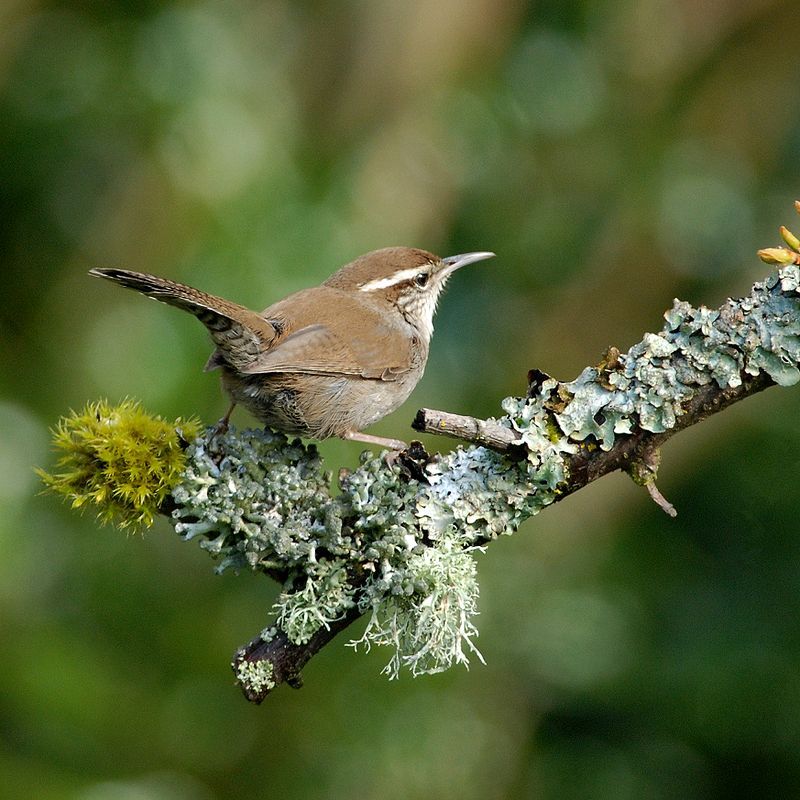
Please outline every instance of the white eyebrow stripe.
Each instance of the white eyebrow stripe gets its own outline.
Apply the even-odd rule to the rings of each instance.
[[[360,291],[367,292],[387,288],[411,279],[421,272],[426,272],[426,265],[420,265],[420,266],[404,270],[397,272],[390,276],[373,280],[363,284],[359,288]]]

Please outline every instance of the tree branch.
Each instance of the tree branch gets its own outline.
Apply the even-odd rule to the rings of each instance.
[[[578,452],[568,459],[568,471],[572,478],[558,499],[563,498],[603,476],[618,470],[629,471],[631,464],[640,461],[645,452],[659,449],[666,441],[685,428],[698,423],[737,402],[776,384],[765,372],[755,376],[744,375],[739,387],[720,388],[715,384],[710,384],[698,390],[685,404],[673,427],[658,434],[641,429],[630,435],[620,438],[608,452],[590,446],[579,448]],[[493,419],[487,420],[424,408],[418,411],[411,427],[420,432],[446,436],[481,445],[516,456],[523,445],[521,437],[512,430]],[[658,504],[672,507],[661,498],[653,497]],[[670,516],[676,515],[664,507]]]
[[[608,451],[583,446],[568,459],[569,479],[562,488],[556,501],[560,501],[603,476],[619,470],[628,471],[643,458],[643,454],[662,445],[679,431],[698,423],[738,402],[776,384],[764,373],[746,378],[739,387],[723,389],[713,384],[703,387],[686,403],[685,410],[673,428],[660,433],[654,433],[641,429],[630,435],[619,438],[614,446]],[[293,644],[284,631],[277,631],[275,637],[266,641],[260,636],[240,648],[234,655],[232,666],[245,696],[251,702],[260,703],[274,687],[284,682],[297,689],[301,685],[300,672],[308,661],[343,630],[360,618],[361,614],[354,606],[340,619],[317,631],[307,644]],[[472,441],[472,435],[484,436],[478,431],[499,428],[499,423],[421,408],[415,420],[415,429],[427,433],[442,433],[446,427],[449,435]],[[264,683],[247,679],[264,664],[272,665],[272,681]],[[504,435],[488,437],[497,448],[513,449],[520,447],[518,439],[503,445]],[[649,492],[662,498],[658,503],[669,513],[671,506],[660,494],[653,481],[646,484]]]
[[[259,704],[273,688],[283,683],[295,688],[302,688],[301,670],[309,660],[338,634],[362,615],[354,606],[340,619],[320,629],[303,646],[292,643],[285,631],[276,631],[269,640],[259,636],[237,650],[233,657],[231,664],[246,700]]]
[[[416,430],[453,436],[478,444],[423,465],[433,487],[416,486],[415,523],[429,534],[449,525],[459,514],[439,520],[430,510],[435,487],[469,478],[460,489],[450,485],[444,493],[448,504],[469,499],[473,514],[484,517],[465,538],[471,546],[486,544],[497,536],[496,513],[479,507],[497,500],[485,494],[486,483],[476,486],[474,473],[491,473],[495,467],[510,475],[521,457],[529,468],[515,473],[523,494],[513,502],[530,504],[516,519],[498,514],[511,530],[524,518],[615,470],[626,470],[668,514],[676,513],[655,486],[661,446],[676,433],[776,383],[787,385],[797,381],[799,352],[793,337],[800,333],[800,300],[797,293],[797,269],[789,266],[739,302],[729,301],[717,311],[675,303],[662,334],[650,335],[624,355],[611,348],[599,365],[588,369],[573,383],[561,383],[537,371],[530,372],[528,398],[505,401],[506,418],[482,420],[423,408],[413,423]],[[291,677],[327,642],[360,615],[357,606],[335,623],[318,631],[307,644],[292,644],[283,632],[265,646],[258,638],[238,652],[233,664],[238,676],[264,661],[272,665],[276,684]],[[249,699],[259,703],[270,689],[259,683],[255,688],[240,680]],[[541,477],[554,467],[546,462],[555,450],[561,459],[556,477],[549,485]],[[487,458],[486,446],[504,453]],[[347,519],[347,526],[358,527],[358,519]],[[763,334],[757,340],[751,335],[756,328]],[[433,537],[426,546],[437,544]],[[465,462],[473,462],[465,472]]]
[[[749,296],[712,310],[675,301],[659,334],[647,334],[624,354],[611,347],[599,364],[587,368],[572,382],[560,382],[539,371],[530,371],[527,397],[505,398],[501,418],[484,420],[422,408],[414,421],[414,429],[457,437],[472,444],[432,458],[418,445],[396,458],[364,457],[357,470],[339,473],[340,492],[334,493],[315,447],[270,431],[218,432],[183,443],[185,454],[165,435],[165,421],[141,421],[142,411],[95,406],[58,430],[59,441],[70,454],[66,472],[45,479],[79,506],[92,501],[110,514],[120,507],[119,475],[137,504],[128,517],[138,522],[160,508],[183,538],[197,538],[220,566],[261,572],[283,583],[270,626],[235,654],[232,666],[246,699],[258,703],[281,682],[299,687],[301,669],[325,644],[362,615],[368,616],[366,631],[353,646],[388,646],[393,654],[385,670],[392,678],[403,667],[415,674],[441,671],[480,654],[474,644],[477,583],[473,553],[501,535],[514,533],[524,520],[612,471],[624,470],[671,516],[675,510],[655,487],[662,445],[678,432],[772,385],[791,386],[800,379],[800,256],[789,233],[783,236],[789,247],[762,251],[762,257],[783,264],[779,271],[755,286]],[[114,463],[97,475],[98,452],[116,452]],[[143,464],[142,429],[156,442]],[[144,473],[156,476],[148,485],[135,485]],[[164,498],[166,476],[170,476],[171,495]],[[103,507],[113,497],[113,510]]]
[[[521,445],[520,436],[510,428],[504,426],[492,419],[486,420],[422,407],[417,413],[411,425],[413,429],[419,432],[446,436],[488,447],[501,452],[508,452]]]

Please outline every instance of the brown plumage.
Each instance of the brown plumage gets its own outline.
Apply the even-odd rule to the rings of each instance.
[[[399,448],[403,442],[366,435],[361,430],[397,408],[406,399],[424,373],[436,301],[449,275],[459,267],[493,254],[475,253],[443,259],[421,249],[396,247],[370,252],[340,269],[320,286],[302,290],[272,305],[259,314],[240,305],[173,281],[147,274],[117,269],[94,269],[89,272],[191,313],[206,326],[216,347],[205,368],[222,370],[222,381],[234,404],[240,403],[262,422],[279,430],[320,439],[336,436]]]

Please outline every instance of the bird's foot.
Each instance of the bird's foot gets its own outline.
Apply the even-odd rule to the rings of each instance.
[[[409,445],[400,440],[375,436],[351,430],[342,437],[347,440],[361,442],[387,448],[388,452],[384,453],[384,462],[391,468],[398,464],[403,475],[418,481],[427,483],[424,468],[430,462],[431,457],[419,441],[412,441]]]
[[[227,432],[229,428],[229,423],[231,415],[235,407],[235,403],[228,408],[226,414],[216,423],[209,436],[208,441],[209,445],[213,440],[216,437]]]
[[[430,463],[433,457],[427,452],[421,442],[414,440],[406,447],[402,451],[387,454],[387,463],[389,463],[389,457],[394,456],[394,463],[398,463],[402,474],[421,483],[429,483],[425,470],[426,466]]]

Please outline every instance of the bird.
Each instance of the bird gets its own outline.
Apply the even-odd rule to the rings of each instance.
[[[89,273],[193,314],[207,329],[215,346],[205,366],[206,371],[220,369],[222,384],[232,403],[219,424],[224,431],[235,405],[241,405],[266,426],[283,432],[319,440],[336,437],[400,451],[408,446],[402,440],[371,435],[362,431],[398,408],[408,397],[422,377],[427,362],[437,302],[450,276],[461,267],[493,257],[493,252],[479,251],[441,258],[426,250],[409,247],[389,247],[369,252],[344,265],[320,285],[295,292],[258,313],[236,303],[171,280],[146,273],[114,268],[93,268]]]

